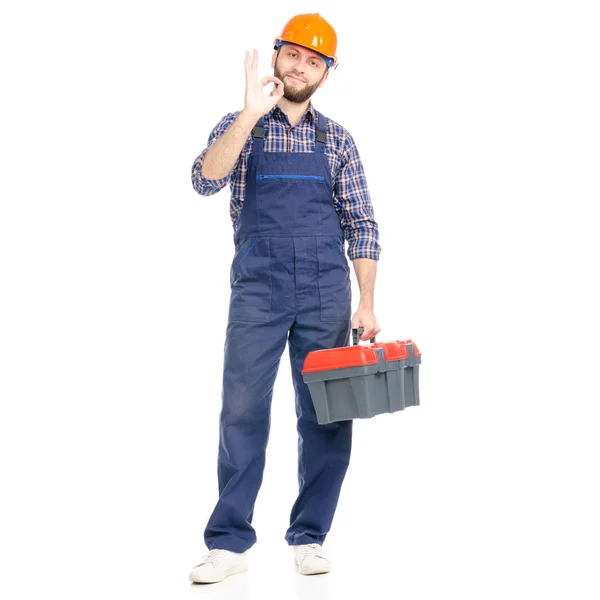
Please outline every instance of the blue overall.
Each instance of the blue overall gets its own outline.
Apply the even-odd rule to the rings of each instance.
[[[314,350],[347,346],[349,341],[351,312],[350,268],[344,253],[343,234],[333,202],[333,191],[329,164],[325,152],[327,119],[319,114],[314,152],[264,152],[263,140],[268,133],[262,118],[253,131],[253,147],[248,159],[246,196],[234,236],[236,250],[230,271],[231,293],[225,346],[218,465],[219,499],[205,529],[204,538],[208,549],[220,548],[243,553],[256,543],[256,533],[251,524],[257,495],[262,482],[269,431],[272,394],[281,356],[288,342],[297,417],[299,494],[292,508],[285,539],[290,545],[323,543],[331,525],[351,454],[352,420],[319,425],[309,391],[301,372],[307,353]]]

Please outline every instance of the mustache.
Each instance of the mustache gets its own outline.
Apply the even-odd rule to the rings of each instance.
[[[300,75],[290,71],[290,72],[285,73],[285,76],[290,75],[300,80],[305,83],[306,83],[306,80],[301,76]]]

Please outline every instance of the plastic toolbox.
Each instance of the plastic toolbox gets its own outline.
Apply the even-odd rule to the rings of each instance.
[[[421,362],[421,355],[415,343],[411,339],[376,343],[374,338],[367,344],[358,344],[359,331],[352,329],[353,346],[313,351],[307,354],[302,370],[303,378],[309,389],[319,424],[361,418],[370,418],[381,413],[391,413],[420,404],[419,391],[419,366]]]

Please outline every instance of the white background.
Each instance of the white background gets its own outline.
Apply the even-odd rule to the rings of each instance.
[[[227,189],[212,197],[197,196],[190,182],[190,168],[221,116],[244,106],[244,51],[258,48],[261,74],[270,74],[272,41],[292,14],[318,11],[337,28],[340,65],[313,98],[316,108],[351,131],[362,156],[381,237],[376,294],[381,340],[412,338],[422,351],[421,406],[355,423],[352,460],[326,547],[335,569],[307,592],[308,578],[293,580],[292,555],[283,538],[297,490],[295,418],[287,349],[276,381],[266,470],[255,513],[257,558],[237,598],[352,597],[411,598],[599,598],[598,342],[598,219],[600,146],[599,23],[594,2],[489,1],[349,2],[47,2],[7,3],[0,14],[1,86],[0,345],[2,493],[0,536],[2,583],[14,598],[152,598],[225,597],[226,586],[190,586],[186,576],[204,553],[203,531],[217,498],[216,466],[223,350],[233,246]]]

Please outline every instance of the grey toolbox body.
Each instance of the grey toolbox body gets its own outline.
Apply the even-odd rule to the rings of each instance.
[[[354,346],[313,351],[309,353],[305,360],[302,373],[311,395],[319,424],[361,418],[370,418],[379,414],[396,412],[420,404],[419,389],[419,366],[421,362],[421,354],[416,345],[410,340],[375,343],[373,338],[370,344],[359,345],[357,332],[353,330]]]

